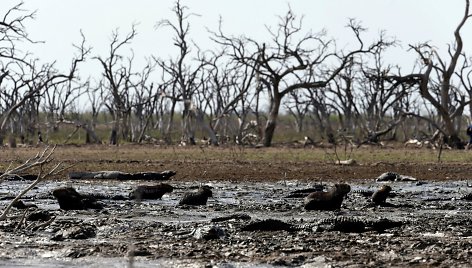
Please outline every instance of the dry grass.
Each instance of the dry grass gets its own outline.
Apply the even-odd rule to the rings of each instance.
[[[89,146],[58,146],[54,155],[56,159],[67,162],[82,161],[114,162],[119,161],[128,162],[138,161],[156,162],[163,161],[257,161],[316,162],[320,161],[329,162],[338,158],[342,160],[350,157],[359,162],[366,163],[386,162],[391,163],[403,162],[422,163],[433,163],[437,162],[438,151],[429,149],[416,149],[397,147],[382,148],[378,147],[370,147],[358,148],[345,152],[342,148],[338,148],[336,154],[333,148],[324,149],[320,148],[281,147],[263,148],[245,148],[237,146],[223,147],[190,147],[143,145],[125,145],[119,146],[91,145]],[[0,169],[4,169],[10,162],[22,162],[42,149],[28,146],[28,148],[0,148]],[[447,163],[467,163],[472,161],[472,151],[452,150],[443,150],[441,161]]]
[[[468,163],[472,162],[472,151],[447,150],[443,151],[441,164],[437,164],[437,151],[428,149],[406,149],[400,146],[383,148],[375,147],[360,148],[345,152],[338,148],[336,157],[334,149],[310,148],[296,148],[292,146],[268,148],[214,147],[190,147],[143,145],[102,146],[94,145],[90,146],[58,146],[54,155],[55,160],[71,165],[76,165],[70,171],[86,171],[117,170],[127,172],[160,171],[169,169],[177,172],[175,179],[189,180],[202,179],[223,179],[274,180],[287,178],[300,179],[319,179],[336,180],[374,177],[385,171],[392,171],[428,179],[449,179],[469,178]],[[41,148],[19,148],[13,149],[1,148],[0,170],[4,170],[12,163],[17,164],[36,154]],[[358,166],[337,166],[333,164],[337,160],[344,160],[349,157],[357,161]],[[60,174],[63,179],[66,174]]]

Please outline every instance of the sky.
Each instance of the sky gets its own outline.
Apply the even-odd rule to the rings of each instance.
[[[203,49],[210,49],[215,46],[209,39],[208,29],[217,31],[219,18],[223,19],[223,29],[226,34],[236,36],[245,35],[258,40],[265,40],[267,33],[266,26],[274,28],[278,21],[278,16],[283,16],[290,7],[298,15],[304,17],[303,28],[315,32],[326,29],[329,36],[334,37],[339,47],[348,46],[356,41],[345,27],[349,18],[357,18],[369,31],[366,37],[371,40],[378,36],[380,31],[385,30],[387,35],[396,37],[401,42],[402,48],[396,50],[389,58],[390,63],[412,66],[416,58],[415,53],[406,51],[409,45],[429,41],[441,51],[446,52],[446,45],[454,40],[453,32],[464,12],[465,0],[318,0],[197,0],[181,0],[182,4],[188,7],[187,12],[197,14],[189,18],[191,39]],[[37,10],[36,18],[25,24],[30,37],[34,40],[45,42],[38,44],[24,44],[26,49],[45,62],[55,61],[59,68],[67,68],[74,53],[73,43],[81,41],[80,30],[82,30],[87,40],[88,45],[93,47],[91,56],[106,55],[112,31],[118,30],[121,36],[129,33],[132,24],[136,24],[137,35],[130,47],[122,51],[127,52],[132,48],[138,61],[153,55],[159,58],[168,58],[176,54],[173,49],[172,34],[169,29],[155,28],[157,22],[164,19],[174,20],[175,16],[171,10],[175,4],[175,0],[79,0],[25,0],[23,8],[32,11]],[[472,54],[472,19],[462,31],[465,45],[464,50]],[[2,0],[1,14],[20,1]],[[98,62],[91,60],[87,68],[93,73],[99,70]]]

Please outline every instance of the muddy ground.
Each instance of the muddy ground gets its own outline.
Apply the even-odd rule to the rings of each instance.
[[[457,162],[449,163],[424,163],[372,161],[352,166],[337,166],[325,161],[298,161],[291,159],[248,160],[244,159],[156,159],[116,157],[103,150],[98,157],[71,156],[58,151],[60,159],[67,163],[77,158],[80,163],[68,171],[86,170],[157,171],[172,169],[178,173],[168,183],[175,187],[174,192],[164,195],[162,200],[99,200],[104,206],[104,210],[67,211],[61,210],[55,199],[47,194],[58,186],[73,186],[81,193],[102,193],[127,196],[136,185],[156,183],[149,181],[66,180],[64,175],[41,183],[22,199],[27,203],[34,203],[38,208],[30,208],[27,215],[36,211],[46,211],[55,219],[49,224],[37,227],[43,222],[25,221],[20,226],[18,218],[0,222],[0,266],[31,267],[101,267],[105,265],[113,267],[133,266],[138,267],[271,267],[275,266],[314,267],[349,267],[410,266],[469,267],[472,256],[472,229],[471,214],[472,202],[461,198],[472,191],[467,182],[472,183],[469,164]],[[302,197],[288,198],[291,192],[321,185],[327,187],[338,182],[347,182],[353,188],[339,211],[304,211]],[[386,182],[394,189],[388,206],[374,206],[364,194],[368,191],[375,190],[385,183],[375,182],[374,178],[387,170],[418,178],[413,182]],[[201,184],[211,185],[214,195],[205,207],[177,206],[184,193],[194,190]],[[11,197],[28,185],[30,181],[5,181],[0,186],[0,208],[5,208]],[[291,228],[284,230],[260,231],[243,229],[252,223],[269,219],[279,220]],[[361,222],[366,228],[352,230],[332,227],[343,221]],[[22,153],[5,151],[3,155],[10,159],[21,159]],[[21,216],[25,210],[13,209],[11,216]],[[222,217],[240,215],[233,220],[215,221]],[[212,238],[206,236],[206,228],[214,230]],[[381,228],[375,228],[379,222],[390,223]]]

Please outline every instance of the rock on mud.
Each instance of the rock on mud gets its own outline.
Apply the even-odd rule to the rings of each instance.
[[[54,234],[51,240],[56,241],[61,241],[65,239],[85,239],[92,238],[96,236],[96,229],[97,229],[94,225],[88,224],[79,224],[81,225],[72,226],[62,230],[60,230]]]
[[[213,225],[211,226],[205,226],[197,228],[194,232],[193,235],[194,238],[199,239],[207,240],[218,239],[224,238],[226,236],[226,232],[220,227]]]

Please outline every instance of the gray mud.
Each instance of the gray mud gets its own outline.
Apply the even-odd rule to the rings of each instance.
[[[33,230],[27,228],[29,222],[17,228],[18,218],[0,222],[0,266],[19,267],[132,267],[153,267],[270,267],[279,266],[312,267],[341,267],[418,266],[469,267],[472,256],[472,226],[471,215],[472,201],[463,200],[459,198],[472,191],[464,181],[428,182],[421,184],[414,182],[391,182],[394,196],[387,199],[391,206],[383,207],[373,206],[368,199],[358,192],[365,190],[374,190],[380,187],[381,183],[356,181],[351,183],[352,190],[339,211],[304,211],[302,198],[285,198],[292,191],[313,187],[310,183],[298,181],[262,182],[232,182],[228,181],[170,182],[175,188],[174,192],[163,196],[162,200],[125,201],[99,200],[104,204],[105,210],[69,211],[60,210],[56,200],[48,197],[48,193],[58,186],[74,186],[79,193],[101,193],[126,195],[137,185],[151,182],[96,181],[45,181],[26,195],[23,201],[36,204],[39,209],[46,210],[56,217],[49,225]],[[365,223],[383,219],[400,222],[402,226],[389,228],[383,231],[368,229],[360,233],[353,233],[316,228],[320,221],[339,217],[356,219]],[[185,192],[194,190],[202,183],[213,187],[214,198],[210,198],[206,207],[178,207],[178,201]],[[295,231],[241,231],[242,227],[255,220],[276,219],[295,226]],[[7,197],[15,195],[30,182],[8,181],[0,185],[0,207],[4,208],[8,203]],[[75,226],[85,226],[95,233],[89,238],[79,239],[65,236],[61,239],[56,239],[61,232]],[[225,232],[220,238],[207,240],[196,235],[203,227],[213,227]],[[218,222],[210,222],[216,218],[237,214],[246,213],[252,219],[235,219]],[[22,211],[14,209],[10,215],[21,215]]]

